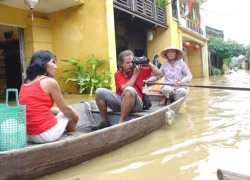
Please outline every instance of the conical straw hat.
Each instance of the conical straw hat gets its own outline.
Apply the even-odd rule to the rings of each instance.
[[[166,54],[168,50],[176,50],[177,52],[177,58],[178,60],[183,58],[183,54],[182,50],[174,46],[170,46],[166,48],[160,53],[162,54],[160,54],[162,58],[167,59],[167,58]]]

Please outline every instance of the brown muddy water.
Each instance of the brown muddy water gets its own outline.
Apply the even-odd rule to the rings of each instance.
[[[139,179],[148,180],[164,180],[169,179],[173,180],[184,179],[198,179],[202,180],[207,179],[217,179],[216,174],[217,169],[219,168],[245,174],[250,174],[249,166],[250,162],[250,123],[249,119],[250,113],[250,109],[249,105],[250,95],[250,91],[242,91],[222,90],[199,88],[190,88],[188,96],[180,111],[176,116],[176,121],[173,127],[165,126],[151,133],[143,138],[112,152],[82,164],[42,178],[43,179],[78,180],[135,180]],[[250,73],[242,70],[229,75],[217,77],[212,77],[209,79],[194,79],[192,84],[237,86],[250,88]],[[80,98],[76,97],[67,98],[69,102],[77,102]]]

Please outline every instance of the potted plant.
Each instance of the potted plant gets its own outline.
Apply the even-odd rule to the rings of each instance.
[[[110,72],[106,70],[102,70],[102,71],[98,70],[103,64],[107,60],[101,60],[97,59],[94,55],[91,55],[87,60],[87,62],[83,64],[84,63],[81,63],[79,59],[71,58],[67,60],[61,60],[69,64],[68,69],[64,70],[64,71],[67,75],[67,77],[63,77],[62,79],[67,83],[68,82],[73,82],[77,84],[79,88],[79,93],[86,93],[92,95],[95,90],[100,87],[111,89],[111,74]]]
[[[156,3],[157,7],[161,9],[165,9],[166,7],[171,1],[167,0],[157,0]]]

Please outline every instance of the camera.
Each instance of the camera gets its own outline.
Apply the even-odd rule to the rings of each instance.
[[[149,58],[148,58],[145,56],[138,57],[134,56],[133,62],[133,66],[140,65],[145,65],[149,64]]]

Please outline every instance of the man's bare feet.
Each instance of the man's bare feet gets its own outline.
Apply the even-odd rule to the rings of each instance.
[[[126,121],[119,120],[118,124],[119,123],[124,123]]]
[[[77,136],[78,134],[79,133],[75,131],[73,132],[67,132],[65,133],[69,136]]]
[[[99,123],[95,125],[91,125],[91,130],[93,131],[101,129],[109,126],[109,122],[105,122],[101,121]]]

